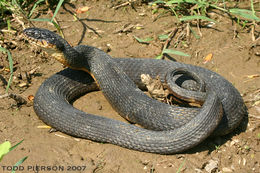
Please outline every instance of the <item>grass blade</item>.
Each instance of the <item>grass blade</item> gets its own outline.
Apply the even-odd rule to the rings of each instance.
[[[12,57],[10,51],[0,46],[0,51],[1,51],[8,54],[9,67],[10,71],[10,75],[6,89],[6,93],[7,93],[12,82],[13,78],[13,62]]]
[[[18,167],[18,166],[24,162],[28,157],[27,155],[26,157],[25,157],[21,159],[14,165],[11,173],[15,173],[14,168]]]
[[[31,17],[35,9],[38,5],[39,4],[42,2],[44,2],[44,0],[38,0],[34,5],[32,9],[31,9],[29,14],[28,17],[29,19]]]
[[[229,12],[235,15],[241,16],[242,17],[246,19],[260,21],[260,18],[257,17],[253,12],[253,11],[245,9],[241,9],[233,8],[234,9],[230,9]]]
[[[142,43],[147,44],[148,42],[153,40],[153,38],[147,37],[149,38],[142,39],[135,36],[133,37],[140,43]]]
[[[191,55],[184,53],[183,52],[170,49],[164,49],[162,53],[164,54],[164,53],[177,55],[182,56],[186,56],[187,57]]]
[[[59,10],[61,6],[64,1],[65,0],[59,0],[59,2],[52,17],[51,19],[51,23],[53,21]]]
[[[196,19],[206,20],[212,22],[216,23],[216,21],[205,16],[195,15],[193,16],[182,16],[184,17],[180,18],[180,21],[188,21]]]
[[[163,53],[155,57],[155,59],[162,59],[163,55]]]
[[[168,35],[162,34],[163,35],[159,35],[158,37],[160,40],[164,40],[168,39]]]
[[[186,159],[184,159],[177,171],[176,173],[180,173],[182,168],[184,165],[186,161]]]
[[[162,0],[157,0],[153,2],[149,5],[159,4],[160,3],[164,4],[166,2]]]
[[[200,3],[198,1],[194,0],[173,0],[169,1],[165,4],[168,5],[179,3],[188,3],[195,4]]]
[[[35,19],[29,19],[32,21],[47,22],[48,22],[52,23],[50,19],[46,18],[37,18]]]
[[[24,139],[22,140],[15,145],[10,148],[9,151],[12,151],[14,149],[24,141]]]

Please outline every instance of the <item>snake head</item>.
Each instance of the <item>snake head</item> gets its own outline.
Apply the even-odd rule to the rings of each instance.
[[[54,50],[63,51],[64,49],[64,41],[60,36],[53,32],[46,29],[40,28],[28,28],[23,31],[23,35],[32,43],[43,48],[54,49]]]
[[[24,30],[23,31],[23,35],[31,44],[36,45],[40,47],[50,55],[60,62],[65,66],[70,66],[74,65],[70,62],[74,62],[68,57],[71,57],[72,56],[66,52],[69,52],[66,50],[72,50],[71,47],[67,41],[62,38],[62,37],[55,33],[46,29],[40,28],[28,28]],[[74,51],[69,51],[71,53],[76,52]]]
[[[68,42],[60,36],[57,34],[53,32],[46,29],[40,28],[28,28],[23,31],[23,35],[31,44],[36,45],[40,47],[50,55],[60,62],[65,66],[75,69],[81,69],[85,66],[83,57],[77,50],[70,46]]]

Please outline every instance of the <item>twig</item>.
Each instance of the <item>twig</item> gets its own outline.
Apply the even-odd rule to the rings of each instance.
[[[9,95],[7,92],[6,94],[0,95],[0,99],[2,99],[8,97]]]
[[[7,93],[3,95],[0,95],[0,99],[4,98],[9,97],[15,100],[18,105],[28,104],[27,103],[27,101],[22,97],[16,94],[11,93]]]
[[[200,28],[199,24],[200,26],[200,20],[197,20],[197,28],[199,33],[201,37],[203,36],[201,32]]]
[[[23,29],[25,29],[25,26],[23,21],[22,21],[13,13],[12,15],[15,20],[19,23],[20,23]]]
[[[250,118],[251,117],[256,118],[256,119],[260,119],[260,116],[257,116],[252,114],[248,114]]]
[[[119,9],[117,8],[123,7],[131,4],[130,3],[129,1],[124,3],[123,3],[113,7],[115,9]]]
[[[190,35],[190,30],[189,25],[191,24],[187,23],[186,28],[186,34],[188,38]]]
[[[176,28],[173,30],[172,30],[164,44],[163,49],[163,50],[168,48],[169,46],[169,44],[173,38],[176,34],[179,28],[178,27]]]
[[[256,39],[254,34],[255,30],[255,22],[254,20],[251,31],[252,36],[251,34],[252,38],[253,43]]]
[[[117,8],[123,7],[129,5],[130,5],[137,0],[130,0],[126,2],[113,7],[115,9],[119,9]]]
[[[47,3],[45,4],[49,6],[49,10],[48,8],[50,15],[51,13],[52,18],[54,15],[50,7],[50,5],[48,1],[49,0],[44,1]],[[59,31],[62,37],[65,38],[63,32],[61,28],[59,27],[60,28]],[[60,26],[58,21],[57,21],[55,17],[54,16],[53,21],[59,25]]]

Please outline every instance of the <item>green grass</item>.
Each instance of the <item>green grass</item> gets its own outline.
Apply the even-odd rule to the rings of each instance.
[[[186,161],[186,160],[185,158],[179,167],[176,173],[180,173],[182,169],[182,168],[184,165]]]
[[[224,3],[228,2],[224,0],[221,1],[217,0],[168,0],[157,0],[150,4],[152,5],[155,4],[159,4],[164,6],[168,8],[177,17],[179,21],[185,21],[198,19],[210,21],[215,21],[206,16],[208,15],[207,14],[210,10],[215,9],[229,14],[234,16],[238,18],[243,18],[246,20],[255,21],[259,22],[260,18],[256,16],[256,12],[255,12],[253,4],[253,0],[250,0],[251,4],[251,10],[235,8],[226,9],[225,4],[224,7],[220,7],[220,3]]]
[[[57,14],[60,9],[61,5],[63,4],[64,0],[59,0],[58,4],[57,5],[54,13],[51,19],[47,18],[43,18],[29,19],[32,21],[47,22],[52,23],[58,31],[62,36],[63,37],[64,37],[63,32],[62,34],[61,28],[57,22],[54,21],[56,20],[54,20]],[[30,18],[34,10],[37,6],[39,4],[44,1],[42,0],[38,0],[33,7],[29,15]]]
[[[45,18],[41,18],[31,19],[32,16],[38,6],[44,2],[46,1],[44,0],[39,0],[35,2],[36,1],[30,0],[0,0],[0,16],[3,20],[4,21],[4,25],[6,25],[8,30],[9,31],[13,30],[11,23],[12,16],[11,14],[21,17],[26,20],[29,21],[48,22],[53,24],[60,34],[64,37],[60,27],[58,23],[55,22],[55,18],[59,11],[62,4],[63,4],[64,0],[55,1],[58,2],[54,13],[51,19]],[[13,63],[12,56],[10,51],[0,46],[0,51],[4,53],[7,53],[8,57],[10,73],[10,75],[6,89],[7,93],[11,85],[13,78]],[[22,10],[24,9],[28,9],[26,11]],[[32,7],[32,8],[29,7],[33,6]]]
[[[149,4],[152,6],[157,5],[157,8],[153,9],[152,13],[159,13],[158,8],[162,8],[167,10],[173,14],[176,18],[179,23],[182,24],[192,22],[196,22],[198,27],[202,23],[199,21],[206,21],[216,23],[218,22],[210,18],[208,14],[210,11],[215,10],[219,11],[222,13],[227,13],[231,18],[231,19],[236,21],[240,25],[244,28],[248,25],[249,26],[254,25],[258,22],[260,22],[260,18],[256,14],[254,7],[253,0],[250,0],[251,10],[246,9],[234,8],[227,8],[225,3],[230,3],[230,1],[221,0],[156,0]],[[161,53],[155,58],[161,59],[164,53],[173,54],[183,56],[190,56],[182,52],[177,51],[169,49],[163,49]],[[200,37],[190,25],[187,26],[196,39],[199,39]],[[159,40],[166,40],[168,35],[159,36]],[[161,12],[165,14],[165,11]]]
[[[6,49],[0,46],[0,51],[4,52],[2,53],[7,53],[8,57],[9,65],[10,75],[6,89],[6,93],[8,93],[8,91],[12,82],[13,78],[13,63],[12,56],[9,50]]]

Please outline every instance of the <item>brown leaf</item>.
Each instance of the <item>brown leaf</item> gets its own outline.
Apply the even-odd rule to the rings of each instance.
[[[205,64],[210,61],[212,60],[213,54],[211,53],[209,54],[205,57],[204,58],[204,62],[203,63]]]
[[[34,96],[32,95],[30,95],[27,97],[29,101],[33,101],[34,100]]]

